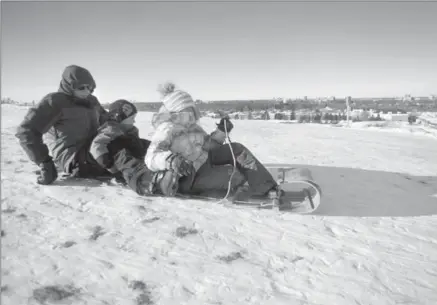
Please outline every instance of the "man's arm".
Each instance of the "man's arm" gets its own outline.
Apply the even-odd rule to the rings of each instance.
[[[16,136],[19,140],[20,144],[25,151],[31,161],[39,165],[40,164],[50,159],[48,147],[43,142],[43,134],[47,132],[56,122],[61,117],[61,105],[62,101],[57,100],[56,94],[45,96],[34,108],[30,108],[24,119],[17,128]]]

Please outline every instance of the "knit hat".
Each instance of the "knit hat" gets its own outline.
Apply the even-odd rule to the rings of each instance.
[[[119,99],[109,105],[108,110],[110,118],[115,120],[118,122],[125,120],[125,119],[134,115],[137,113],[137,109],[135,105],[128,101],[123,99]]]
[[[165,108],[170,112],[176,112],[192,107],[196,110],[196,106],[193,99],[190,94],[184,91],[180,90],[175,90],[175,84],[167,82],[161,85],[158,89],[162,96],[162,102]]]

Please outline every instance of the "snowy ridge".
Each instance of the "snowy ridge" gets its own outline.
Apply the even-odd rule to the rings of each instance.
[[[51,186],[38,186],[32,173],[35,168],[27,159],[14,137],[15,126],[24,116],[25,108],[2,106],[2,198],[2,304],[271,304],[437,304],[437,298],[437,176],[437,147],[435,139],[399,133],[372,133],[358,130],[299,125],[280,125],[257,121],[236,121],[231,140],[243,142],[265,163],[309,165],[324,191],[324,200],[316,215],[278,214],[272,211],[236,210],[200,201],[169,198],[143,198],[126,189],[95,181],[61,179]],[[151,135],[150,114],[140,113],[138,126],[142,136]],[[202,119],[205,129],[211,129],[216,120]]]
[[[430,126],[426,126],[422,124],[417,124],[411,125],[407,122],[386,121],[366,122],[350,122],[349,124],[345,121],[343,121],[338,124],[333,126],[338,127],[346,127],[358,129],[367,130],[387,132],[392,132],[409,133],[413,135],[424,136],[429,136],[437,139],[437,129]]]

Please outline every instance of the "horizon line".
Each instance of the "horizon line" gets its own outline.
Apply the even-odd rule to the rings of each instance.
[[[407,94],[403,95],[383,96],[359,96],[355,97],[351,96],[347,96],[338,98],[335,95],[318,97],[305,96],[291,98],[289,97],[260,98],[233,99],[193,99],[196,101],[200,101],[205,103],[216,102],[236,102],[259,101],[263,101],[274,100],[278,101],[295,100],[301,100],[305,97],[309,100],[316,100],[321,99],[327,101],[337,101],[346,99],[346,97],[351,97],[352,100],[367,99],[390,99],[403,98],[409,95],[412,98],[425,98],[436,97],[437,99],[437,94],[419,95],[415,96]],[[2,101],[6,99],[19,103],[26,103],[39,102],[42,100],[33,100],[28,102],[20,100],[15,99],[10,97],[1,97]],[[159,101],[141,101],[133,99],[128,100],[135,103],[162,103]],[[111,102],[101,102],[101,104],[108,104]],[[335,100],[329,99],[333,97],[335,98]]]

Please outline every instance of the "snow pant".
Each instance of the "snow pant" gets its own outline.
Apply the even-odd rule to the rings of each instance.
[[[109,155],[114,161],[113,166],[116,170],[110,172],[97,163],[89,152],[89,146],[84,147],[77,153],[74,164],[72,164],[70,174],[75,177],[84,178],[113,177],[117,179],[117,181],[128,185],[132,190],[141,195],[144,195],[144,190],[147,189],[153,178],[153,173],[146,167],[144,160],[150,141],[144,139],[140,139],[141,143],[143,144],[141,149],[136,150],[125,148],[124,142],[115,142],[114,145],[108,145]]]
[[[234,162],[231,150],[228,144],[224,144],[219,147],[211,150],[209,153],[207,162],[200,167],[193,177],[182,177],[179,182],[179,192],[186,194],[194,194],[205,193],[223,190],[227,190],[229,182],[233,169]],[[248,168],[244,166],[244,160],[240,159],[236,164],[237,169],[232,180],[231,189],[234,189],[247,181],[250,192],[254,195],[264,195],[270,190],[277,185],[275,180],[270,173],[253,155],[244,145],[235,142],[231,144],[235,159],[242,155],[246,158],[252,158],[256,168]]]
[[[109,156],[112,158],[122,149],[127,149],[133,157],[144,160],[147,150],[151,143],[149,140],[131,136],[130,137],[124,136],[120,136],[109,143],[107,146]]]
[[[68,172],[72,177],[85,178],[94,178],[104,176],[111,176],[111,174],[104,168],[99,165],[89,152],[89,145],[85,145],[80,149],[79,149],[74,158],[68,167]]]
[[[117,152],[114,156],[114,167],[117,171],[113,174],[117,180],[124,183],[131,189],[140,195],[151,195],[153,187],[153,180],[155,173],[149,170],[145,164],[144,158],[140,159],[135,157],[128,149],[123,148]]]
[[[151,141],[145,139],[133,137],[126,138],[124,137],[120,137],[112,141],[108,146],[108,150],[109,156],[114,162],[111,170],[118,181],[127,184],[132,190],[141,195],[147,195],[152,189],[152,181],[155,174],[149,170],[145,164],[144,159]]]

